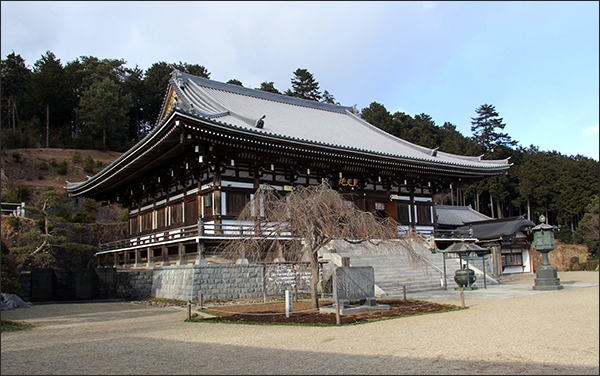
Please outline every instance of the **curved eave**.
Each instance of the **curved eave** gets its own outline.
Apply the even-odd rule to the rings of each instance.
[[[176,115],[174,111],[170,111],[161,123],[158,124],[147,136],[105,168],[85,182],[73,183],[69,183],[65,188],[70,195],[74,196],[97,195],[110,190],[115,186],[134,180],[145,172],[144,166],[148,166],[149,163],[162,155],[177,144],[179,135],[173,135],[177,127],[173,121],[172,126],[167,126],[172,118]]]
[[[260,146],[267,146],[282,149],[294,149],[311,153],[380,164],[392,168],[415,168],[433,173],[451,173],[475,177],[504,175],[511,165],[505,159],[504,164],[474,165],[467,163],[452,163],[442,160],[436,161],[429,158],[417,158],[325,143],[280,135],[258,129],[241,127],[222,122],[213,118],[199,116],[178,106],[169,110],[163,118],[145,138],[97,174],[85,182],[69,183],[65,188],[72,196],[100,195],[141,177],[151,169],[151,162],[176,146],[179,141],[179,133],[176,129],[192,131],[228,134],[230,138],[253,142]],[[177,126],[175,118],[182,119],[181,125]],[[209,131],[201,125],[209,125],[213,130]]]
[[[505,160],[501,161],[504,164],[475,165],[467,163],[454,163],[442,160],[436,160],[429,158],[417,158],[396,154],[376,152],[377,151],[337,145],[311,140],[294,138],[265,131],[259,129],[241,127],[222,122],[214,118],[200,117],[185,111],[179,112],[182,117],[194,122],[200,121],[209,123],[217,129],[227,132],[234,132],[247,137],[245,138],[259,138],[269,142],[276,146],[281,145],[282,141],[286,144],[295,145],[299,148],[305,149],[309,147],[314,149],[315,147],[324,152],[343,154],[347,156],[354,156],[355,160],[372,158],[374,162],[380,162],[383,160],[404,164],[408,167],[416,164],[422,167],[437,169],[449,168],[455,170],[493,176],[505,174],[512,164]],[[190,127],[190,125],[182,125],[185,127]]]

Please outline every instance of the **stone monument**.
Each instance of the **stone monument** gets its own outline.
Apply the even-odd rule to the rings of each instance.
[[[340,314],[347,314],[379,310],[386,310],[390,309],[389,305],[377,305],[375,297],[374,270],[371,265],[366,267],[337,267],[334,272],[333,277],[333,296],[334,302],[339,301],[340,307]],[[333,308],[330,307],[320,308],[320,312],[325,313],[335,313],[335,303]],[[359,300],[359,306],[350,306],[351,300]]]

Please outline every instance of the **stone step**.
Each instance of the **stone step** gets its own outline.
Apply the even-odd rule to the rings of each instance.
[[[375,274],[375,283],[379,288],[385,292],[386,296],[399,296],[403,295],[403,286],[406,286],[407,291],[417,292],[420,291],[427,291],[442,288],[440,272],[432,266],[422,267],[415,266],[410,264],[408,256],[401,254],[378,254],[367,249],[368,245],[362,248],[356,245],[350,245],[336,244],[336,250],[341,256],[350,257],[350,266],[373,266]],[[414,249],[425,258],[430,259],[431,253],[424,247],[418,244],[413,244]],[[432,261],[436,266],[437,262]]]
[[[351,244],[344,242],[339,242],[334,245],[336,252],[343,257],[349,257],[351,266],[373,266],[375,274],[375,284],[388,296],[403,296],[403,285],[410,292],[428,291],[432,290],[443,289],[444,255],[439,253],[434,254],[429,251],[425,244],[415,241],[411,243],[413,250],[431,263],[424,266],[411,265],[409,258],[406,254],[387,254],[377,253],[373,246],[368,244]],[[446,258],[446,281],[449,289],[457,286],[453,279],[455,271],[460,268],[459,259]],[[477,280],[475,286],[483,288],[483,275],[476,270]],[[488,283],[492,282],[488,278]]]

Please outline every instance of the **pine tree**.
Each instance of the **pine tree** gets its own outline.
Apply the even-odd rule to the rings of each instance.
[[[279,94],[281,94],[281,92],[277,89],[274,86],[274,82],[270,82],[264,81],[266,82],[262,82],[260,87],[255,89],[258,90],[274,93]]]
[[[306,69],[302,69],[298,68],[294,73],[294,77],[291,81],[293,90],[288,89],[285,94],[291,96],[315,101],[319,101],[323,98],[319,90],[319,83],[315,81],[313,75]]]
[[[77,111],[85,127],[89,128],[98,135],[102,134],[103,150],[107,151],[107,132],[113,132],[123,128],[127,122],[127,115],[132,104],[131,94],[124,94],[121,88],[108,77],[102,81],[97,82],[84,92],[80,100],[80,106]]]
[[[475,111],[479,116],[472,118],[471,132],[473,133],[473,140],[478,144],[484,147],[486,151],[493,152],[497,150],[499,146],[512,147],[517,144],[507,133],[503,133],[500,131],[504,130],[505,125],[502,118],[500,118],[498,113],[493,105],[483,104]]]

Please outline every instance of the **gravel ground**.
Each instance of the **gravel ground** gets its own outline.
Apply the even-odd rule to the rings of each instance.
[[[200,323],[184,323],[187,311],[176,308],[162,308],[126,303],[48,304],[2,312],[2,318],[31,321],[44,325],[29,331],[3,333],[1,340],[1,375],[16,374],[594,374],[599,374],[599,293],[597,272],[568,272],[559,274],[562,283],[597,285],[502,299],[466,299],[468,310],[396,319],[354,326],[336,327],[256,326]],[[505,283],[532,285],[534,275],[506,278]],[[442,299],[454,304],[461,304],[457,299]]]

